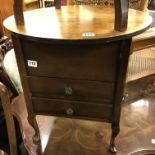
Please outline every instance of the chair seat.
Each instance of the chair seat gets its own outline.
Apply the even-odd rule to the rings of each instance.
[[[3,61],[3,64],[6,71],[12,82],[16,88],[19,93],[23,92],[21,83],[18,69],[16,60],[15,56],[14,49],[11,50],[7,52]]]

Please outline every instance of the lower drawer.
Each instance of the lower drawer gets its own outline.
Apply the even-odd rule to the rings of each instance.
[[[106,121],[111,122],[112,118],[112,104],[108,103],[103,104],[95,103],[91,103],[78,101],[60,100],[52,99],[40,98],[32,97],[32,102],[34,109],[35,113],[40,114],[44,114],[48,115],[59,116],[75,118],[79,118],[95,120],[102,120]]]

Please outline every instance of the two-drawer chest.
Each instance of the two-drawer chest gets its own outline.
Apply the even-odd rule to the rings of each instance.
[[[29,122],[34,128],[36,132],[35,136],[39,139],[39,130],[34,117],[38,114],[59,116],[72,118],[87,119],[107,122],[112,123],[112,136],[110,145],[111,151],[116,152],[114,142],[115,138],[119,132],[119,123],[121,110],[121,106],[129,56],[131,52],[131,48],[132,36],[133,36],[142,32],[150,25],[151,21],[150,17],[145,13],[133,10],[129,10],[128,26],[126,31],[120,32],[114,30],[114,8],[105,8],[94,6],[63,6],[59,11],[54,8],[39,9],[24,13],[25,25],[16,25],[15,21],[13,17],[8,18],[4,24],[5,26],[11,33],[13,41],[24,93],[27,104]]]

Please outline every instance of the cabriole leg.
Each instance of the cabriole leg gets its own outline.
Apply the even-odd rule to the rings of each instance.
[[[40,144],[40,134],[38,126],[36,119],[36,117],[34,116],[30,116],[29,115],[28,120],[30,124],[33,128],[35,132],[34,136],[33,137],[33,142],[38,144],[39,142]]]
[[[115,144],[115,139],[118,134],[120,130],[120,129],[119,125],[117,125],[114,123],[112,123],[112,132],[110,144],[110,148],[109,148],[112,153],[116,153],[117,151]]]

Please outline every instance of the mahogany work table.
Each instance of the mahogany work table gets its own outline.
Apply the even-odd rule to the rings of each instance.
[[[112,124],[112,135],[110,145],[110,149],[112,152],[116,152],[114,141],[120,129],[119,124],[121,110],[121,106],[129,56],[132,53],[130,49],[132,37],[145,31],[151,23],[151,18],[147,13],[129,9],[128,26],[126,31],[120,32],[114,30],[114,8],[103,8],[100,6],[64,6],[59,10],[53,8],[55,7],[39,9],[27,12],[24,13],[25,22],[24,25],[16,25],[13,16],[5,20],[4,25],[11,33],[20,74],[28,111],[28,118],[30,123],[36,131],[35,138],[39,138],[39,131],[34,116],[38,114],[59,116],[73,118],[87,119],[108,122]]]

